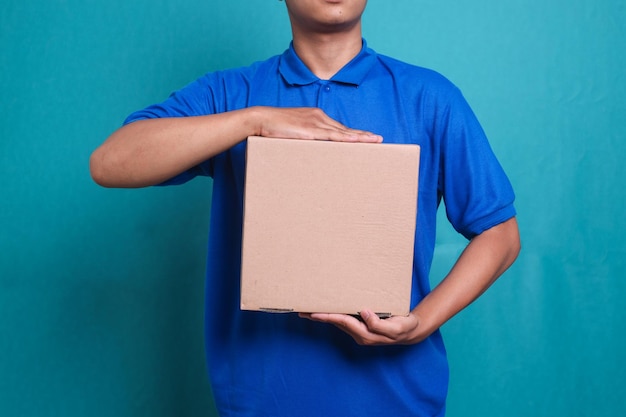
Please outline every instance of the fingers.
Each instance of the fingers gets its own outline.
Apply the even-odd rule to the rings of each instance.
[[[260,114],[260,136],[272,137],[350,142],[362,142],[377,143],[382,142],[382,137],[371,132],[349,128],[331,118],[318,108],[282,108],[264,107],[259,110]]]
[[[324,139],[336,141],[343,141],[354,142],[358,141],[375,143],[382,142],[382,136],[363,130],[349,128],[328,116],[320,109],[315,108],[313,109],[305,109],[305,111],[310,111],[314,116],[312,130],[319,129],[314,139]]]
[[[379,343],[367,337],[368,333],[367,327],[365,323],[352,316],[341,314],[314,313],[310,314],[300,314],[300,316],[311,320],[325,323],[335,325],[336,327],[350,335],[359,345],[373,345]]]
[[[404,317],[391,317],[387,319],[382,319],[377,315],[369,310],[362,310],[360,315],[370,332],[392,339],[399,339],[406,332],[405,328],[407,323]]]
[[[369,132],[349,129],[341,131],[335,130],[329,130],[320,132],[320,133],[316,139],[324,139],[332,141],[351,142],[357,142],[378,143],[382,142],[382,136],[374,134]]]
[[[381,319],[370,310],[363,310],[360,314],[362,321],[352,316],[340,314],[312,313],[313,314],[300,314],[301,317],[316,321],[332,324],[350,335],[358,344],[371,346],[373,345],[406,344],[414,343],[410,336],[417,327],[418,323],[416,318],[411,315],[407,317],[392,317],[388,319]]]

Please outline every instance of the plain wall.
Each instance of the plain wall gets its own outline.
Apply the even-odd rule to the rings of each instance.
[[[132,111],[157,101],[208,71],[242,65],[283,52],[291,38],[283,2],[250,0],[168,2],[161,0],[145,1],[11,0],[3,3],[0,20],[0,416],[214,416],[209,384],[206,380],[202,336],[204,259],[210,200],[211,180],[201,178],[181,187],[116,190],[103,189],[90,182],[88,156]],[[443,327],[452,368],[448,416],[606,416],[626,414],[626,307],[625,170],[626,144],[626,2],[622,0],[471,1],[370,0],[363,27],[369,45],[381,53],[440,71],[460,87],[477,114],[515,188],[524,249],[517,263],[477,302]],[[446,225],[443,214],[432,280],[438,283],[466,243]]]

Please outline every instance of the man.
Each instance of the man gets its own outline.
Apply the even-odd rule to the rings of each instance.
[[[94,152],[90,162],[93,179],[102,186],[127,187],[182,183],[200,174],[214,178],[206,292],[206,337],[209,371],[217,407],[223,416],[443,416],[449,371],[439,327],[480,295],[512,264],[520,248],[511,186],[491,150],[483,132],[459,91],[439,74],[376,54],[361,38],[361,20],[367,0],[286,0],[294,40],[286,53],[243,68],[208,74],[156,105],[135,113]],[[422,147],[411,314],[407,317],[393,317],[382,321],[368,309],[363,309],[360,320],[350,316],[331,314],[276,315],[238,310],[245,138],[251,135],[333,141],[417,143]],[[428,277],[434,249],[436,209],[443,198],[449,220],[470,242],[447,277],[431,292]]]

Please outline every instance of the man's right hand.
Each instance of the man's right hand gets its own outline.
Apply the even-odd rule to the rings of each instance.
[[[254,114],[253,118],[257,120],[258,126],[257,135],[268,137],[335,141],[350,142],[364,142],[377,143],[382,142],[383,138],[375,133],[349,128],[331,118],[319,108],[311,107],[289,108],[263,107],[253,107],[248,110]]]
[[[109,187],[142,187],[160,183],[211,158],[253,135],[268,137],[378,143],[382,141],[382,137],[373,133],[349,128],[334,120],[317,108],[280,108],[259,106],[205,116],[160,118],[139,120],[126,125],[114,132],[91,156],[90,165],[92,177],[98,184]]]

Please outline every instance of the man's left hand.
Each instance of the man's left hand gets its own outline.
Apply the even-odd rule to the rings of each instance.
[[[379,318],[376,314],[369,310],[365,309],[359,313],[362,320],[349,315],[339,314],[317,313],[300,313],[299,316],[310,320],[332,324],[350,335],[358,344],[367,346],[400,344],[405,345],[417,343],[423,340],[418,331],[420,319],[412,312],[407,316],[394,316],[384,319]]]

